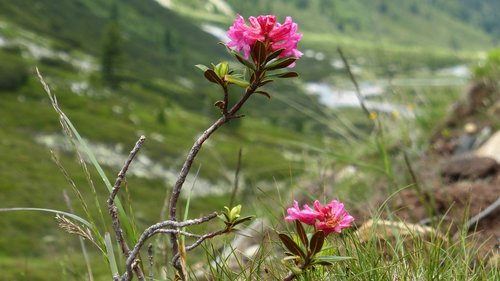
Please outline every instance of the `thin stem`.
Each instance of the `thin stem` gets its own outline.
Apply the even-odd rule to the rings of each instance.
[[[199,239],[192,244],[186,247],[185,248],[186,253],[187,252],[192,250],[199,246],[201,243],[207,239],[209,239],[219,235],[227,233],[229,231],[226,229],[222,229],[224,230],[221,230],[203,235],[199,237]],[[173,258],[173,263],[176,264],[177,264],[180,257],[180,255],[178,252]]]
[[[129,257],[130,249],[125,240],[123,231],[118,214],[117,208],[114,203],[115,202],[115,198],[119,191],[122,183],[125,178],[130,165],[133,160],[138,152],[145,141],[145,137],[141,136],[130,153],[124,165],[118,174],[117,178],[107,201],[108,205],[108,210],[112,220],[112,224],[116,237],[116,239],[125,257]],[[134,266],[133,270],[135,271],[137,275],[139,280],[145,280],[144,274],[140,266]],[[130,270],[130,276],[132,276],[132,272]]]
[[[149,281],[153,281],[154,280],[153,277],[153,246],[154,245],[150,244],[148,246],[148,250],[149,268],[149,272],[148,277],[149,275]]]
[[[223,86],[224,96],[223,113],[223,115],[227,117],[228,111],[229,96],[228,89],[226,85]]]
[[[240,147],[238,155],[238,160],[236,169],[235,173],[234,182],[234,187],[231,195],[229,207],[233,207],[234,201],[237,193],[239,182],[239,174],[241,166],[242,152],[242,148]]]
[[[370,112],[365,105],[364,100],[364,98],[361,92],[358,84],[352,72],[349,64],[340,47],[338,47],[337,50],[343,62],[350,79],[353,83],[355,87],[355,92],[358,99],[360,103],[362,110],[363,110],[369,119],[370,116]]]
[[[90,260],[88,254],[84,241],[84,237],[79,236],[80,247],[81,247],[84,258],[85,263],[87,267],[87,272],[89,280],[90,281],[94,281],[91,264],[90,265]],[[68,208],[71,213],[74,213],[74,208],[72,207],[71,200],[66,191],[67,190],[63,190],[63,197],[66,204]],[[72,180],[68,178],[70,182],[74,182]]]
[[[184,163],[180,173],[172,191],[169,206],[169,217],[171,221],[176,221],[176,216],[177,204],[181,190],[195,158],[200,150],[203,144],[219,127],[236,117],[236,114],[243,105],[259,86],[261,81],[265,74],[258,69],[255,74],[256,79],[254,80],[246,90],[242,98],[228,111],[226,115],[221,116],[218,120],[207,129],[203,133],[194,143]],[[175,257],[178,253],[178,234],[174,232],[171,236],[172,254]],[[181,275],[181,279],[185,279],[180,268],[176,267]],[[162,210],[162,217],[164,212]]]
[[[137,257],[141,248],[147,240],[159,232],[155,232],[158,230],[167,227],[174,228],[176,229],[192,225],[202,224],[203,223],[211,220],[217,217],[217,212],[210,213],[211,214],[201,218],[178,222],[174,220],[169,220],[160,222],[153,225],[144,230],[135,246],[127,257],[125,267],[126,267],[126,271],[120,280],[123,281],[128,281],[132,279],[132,270],[135,269],[134,266]]]

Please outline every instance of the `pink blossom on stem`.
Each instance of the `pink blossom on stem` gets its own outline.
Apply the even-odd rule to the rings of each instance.
[[[321,214],[312,209],[307,205],[303,206],[304,210],[300,210],[299,206],[297,201],[294,201],[293,206],[292,208],[288,208],[287,210],[288,216],[284,219],[288,221],[297,220],[309,225],[314,225],[316,220],[320,215]]]
[[[304,205],[301,211],[298,205],[298,201],[294,201],[293,207],[287,209],[288,216],[284,219],[288,221],[298,220],[306,224],[315,226],[316,230],[322,230],[327,235],[333,232],[340,233],[343,228],[349,228],[354,219],[345,209],[344,204],[336,200],[331,201],[328,205],[322,206],[319,201],[316,200],[313,205],[314,209],[310,208],[308,205]]]
[[[245,21],[241,15],[238,15],[233,24],[230,28],[227,34],[230,40],[227,44],[227,46],[236,50],[239,51],[243,50],[246,58],[248,58],[250,53],[251,47],[258,40],[262,40],[265,38],[260,34],[260,30],[246,25]]]
[[[281,53],[279,57],[284,57],[291,56],[297,58],[301,57],[302,53],[297,49],[298,43],[302,39],[302,34],[297,32],[298,28],[297,24],[293,22],[291,17],[286,17],[285,23],[283,25],[277,24],[277,28],[270,33],[271,43],[272,41],[271,49],[274,51],[283,48],[283,52]]]
[[[299,58],[303,54],[297,49],[298,43],[302,37],[302,33],[297,33],[298,29],[298,25],[292,21],[292,17],[286,17],[284,24],[276,23],[276,17],[271,15],[253,17],[249,17],[250,26],[248,26],[242,16],[238,15],[233,24],[228,30],[227,34],[230,40],[227,44],[227,46],[235,50],[239,51],[243,50],[246,59],[248,58],[252,47],[255,43],[258,40],[266,44],[269,51],[275,51],[279,49],[284,49],[282,53],[279,56],[280,58],[289,56]]]
[[[314,203],[314,209],[322,215],[318,219],[318,220],[315,224],[316,230],[323,230],[327,234],[334,232],[340,233],[343,228],[349,228],[354,219],[345,209],[344,204],[336,200],[331,201],[328,205],[322,206],[317,199]]]

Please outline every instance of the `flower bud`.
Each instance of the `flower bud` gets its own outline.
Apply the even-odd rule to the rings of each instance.
[[[229,64],[226,62],[222,62],[216,65],[215,64],[214,70],[218,76],[222,79],[227,73],[228,75],[229,69]]]

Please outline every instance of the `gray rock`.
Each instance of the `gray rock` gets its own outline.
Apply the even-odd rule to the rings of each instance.
[[[441,168],[441,176],[447,180],[451,182],[458,181],[462,179],[475,179],[484,178],[491,175],[495,175],[499,169],[499,165],[494,158],[486,157],[479,157],[471,155],[465,155],[463,156],[453,157],[448,160]]]
[[[499,164],[500,162],[500,131],[496,131],[481,147],[479,147],[475,154],[478,156],[483,157],[487,157],[495,159]]]

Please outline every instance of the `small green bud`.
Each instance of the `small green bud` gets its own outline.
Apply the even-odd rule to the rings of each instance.
[[[229,70],[229,64],[226,62],[222,62],[216,65],[215,64],[214,70],[221,79],[227,74],[228,74]]]
[[[234,221],[241,216],[240,215],[240,214],[242,206],[240,205],[236,205],[238,206],[233,207],[230,212],[229,215],[229,217],[232,223]]]

